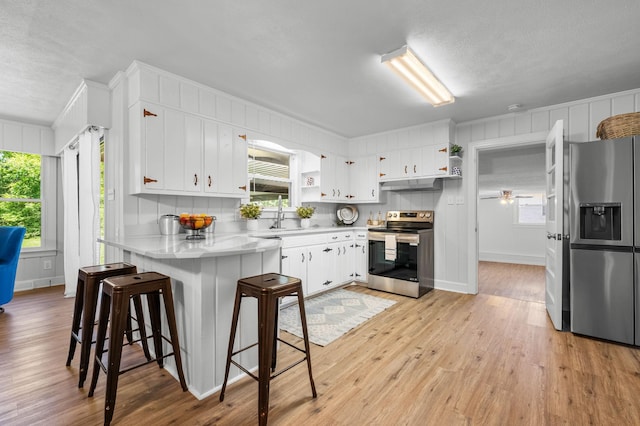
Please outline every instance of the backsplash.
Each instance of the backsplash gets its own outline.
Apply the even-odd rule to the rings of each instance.
[[[125,232],[127,236],[155,234],[159,233],[158,224],[159,217],[165,214],[196,213],[203,213],[216,216],[215,232],[219,233],[234,232],[240,232],[246,230],[246,220],[240,217],[239,208],[241,203],[240,199],[198,197],[163,195],[139,195],[126,197],[129,209],[125,209]],[[316,211],[311,220],[311,226],[319,226],[324,227],[337,226],[336,204],[308,203],[308,205],[315,207]],[[269,229],[275,222],[276,212],[272,210],[263,212],[258,222],[260,229]],[[294,211],[285,211],[285,218],[282,222],[282,228],[296,228],[300,226],[299,220]]]

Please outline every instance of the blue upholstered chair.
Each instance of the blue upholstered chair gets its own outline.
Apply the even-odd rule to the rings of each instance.
[[[22,243],[26,230],[24,227],[0,227],[0,305],[7,304],[13,297],[16,272]],[[0,314],[5,310],[0,306]]]

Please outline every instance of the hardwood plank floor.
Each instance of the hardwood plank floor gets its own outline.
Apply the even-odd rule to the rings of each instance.
[[[514,425],[596,424],[601,425],[637,424],[640,414],[640,353],[636,348],[612,344],[553,330],[543,304],[487,294],[467,295],[435,290],[417,300],[357,287],[348,289],[391,299],[398,303],[326,347],[312,346],[312,362],[318,397],[313,400],[304,363],[271,382],[270,425],[399,425],[447,425],[451,424]],[[101,375],[94,398],[87,398],[87,389],[77,389],[78,352],[70,368],[65,367],[73,300],[63,298],[62,286],[18,293],[0,317],[0,425],[100,425],[103,419],[105,376]],[[218,393],[200,401],[181,390],[177,381],[157,366],[151,365],[121,375],[113,425],[257,425],[257,383],[248,377],[229,386],[223,403],[218,402]],[[300,356],[284,349],[279,352],[279,364]],[[140,354],[138,347],[127,347],[126,361]],[[296,337],[283,333],[290,342],[301,343]]]
[[[544,266],[516,264],[483,261],[478,263],[478,289],[479,293],[499,296],[541,303],[545,303],[545,270]]]

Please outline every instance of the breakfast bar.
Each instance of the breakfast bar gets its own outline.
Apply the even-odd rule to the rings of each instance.
[[[280,270],[280,240],[259,238],[236,234],[212,234],[201,240],[187,240],[185,234],[161,236],[137,236],[114,240],[100,239],[102,243],[122,250],[123,260],[136,265],[139,271],[155,271],[171,277],[178,332],[184,371],[189,391],[200,400],[220,390],[224,377],[224,372],[237,280],[241,278]],[[236,342],[238,348],[258,341],[257,308],[254,300],[248,300],[243,305],[239,321]],[[239,360],[243,365],[257,367],[258,363],[256,348],[242,353]],[[177,376],[172,358],[168,358],[164,366],[173,376]],[[229,383],[242,377],[241,371],[235,367],[230,372]]]

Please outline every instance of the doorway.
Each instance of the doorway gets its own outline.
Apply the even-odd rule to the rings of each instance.
[[[545,144],[541,142],[522,146],[504,146],[498,149],[485,149],[478,152],[477,182],[478,192],[478,293],[487,294],[541,303],[545,302],[545,185],[546,181],[545,164]]]
[[[468,180],[467,193],[467,198],[469,201],[468,228],[471,232],[469,233],[468,246],[469,261],[468,266],[469,289],[471,294],[477,294],[479,289],[478,284],[480,254],[479,247],[479,232],[480,226],[478,218],[479,206],[479,157],[482,152],[488,152],[492,150],[499,150],[516,149],[534,145],[544,145],[548,132],[533,133],[501,138],[492,139],[468,143],[467,152],[467,157],[468,171],[466,175]]]

